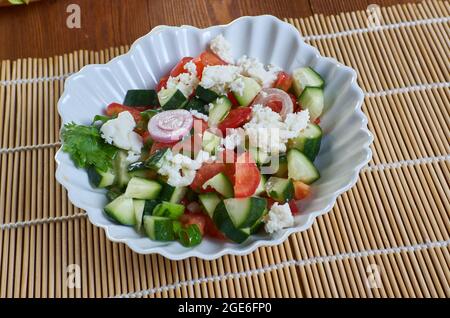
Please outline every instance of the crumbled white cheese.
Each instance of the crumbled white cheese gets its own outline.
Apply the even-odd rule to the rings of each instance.
[[[207,122],[209,118],[208,115],[202,113],[194,109],[191,109],[190,112],[191,113],[193,117],[200,119],[201,119]]]
[[[294,225],[294,218],[291,211],[288,203],[281,205],[277,202],[272,205],[272,206],[267,216],[264,221],[265,223],[265,231],[271,234],[279,231],[284,228],[291,227]]]
[[[100,128],[102,138],[107,142],[119,148],[130,151],[129,152],[127,159],[130,163],[136,161],[139,157],[143,145],[141,137],[137,133],[133,131],[136,125],[135,121],[132,115],[128,111],[120,112],[117,118],[109,120]]]
[[[242,78],[243,77],[237,77],[230,85],[230,89],[231,91],[236,93],[240,96],[243,96],[244,92],[245,84]]]
[[[200,151],[197,156],[195,160],[194,160],[187,156],[180,154],[181,153],[174,154],[170,150],[164,158],[161,167],[158,169],[158,173],[164,176],[168,177],[167,183],[172,186],[176,187],[181,186],[187,186],[191,184],[195,177],[197,171],[202,165],[202,164],[210,159],[209,153],[205,151]]]
[[[210,89],[221,95],[225,95],[229,89],[231,84],[239,75],[240,68],[236,66],[230,65],[217,65],[213,66],[208,66],[204,68],[202,75],[202,79],[199,85],[207,89]]]
[[[234,64],[234,60],[232,55],[231,52],[231,46],[229,42],[224,38],[222,34],[220,34],[210,41],[210,48],[212,52],[213,52],[220,58],[224,61],[231,64]]]
[[[184,65],[184,69],[188,72],[182,73],[175,77],[169,77],[166,88],[168,89],[175,88],[180,90],[187,99],[193,92],[199,82],[197,75],[196,65],[191,61]]]
[[[220,146],[224,149],[233,150],[238,147],[242,145],[245,140],[244,132],[243,129],[238,128],[240,129],[227,129],[227,134],[225,138],[222,138]]]
[[[258,148],[267,154],[275,154],[286,151],[286,145],[289,139],[297,137],[301,130],[303,130],[307,125],[309,121],[309,115],[308,110],[293,114],[288,114],[284,122],[279,114],[268,107],[265,107],[259,104],[257,104],[252,107],[252,116],[250,121],[243,126],[249,139],[250,145]]]
[[[271,87],[277,78],[277,74],[282,69],[273,65],[268,65],[267,67],[262,63],[255,58],[251,58],[244,55],[238,59],[237,64],[241,69],[241,74],[255,79],[258,83],[264,87]]]

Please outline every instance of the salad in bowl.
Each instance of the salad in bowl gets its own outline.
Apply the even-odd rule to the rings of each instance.
[[[105,189],[106,203],[103,209],[106,216],[118,224],[133,227],[141,236],[157,242],[177,241],[185,247],[193,247],[201,243],[205,237],[240,244],[256,233],[265,232],[270,236],[294,225],[294,216],[300,213],[298,201],[311,196],[311,185],[321,177],[314,162],[319,152],[323,133],[320,124],[324,103],[325,80],[312,67],[299,67],[289,73],[276,65],[266,65],[255,58],[244,55],[237,59],[233,58],[232,44],[221,33],[211,40],[206,50],[196,56],[183,56],[153,89],[129,89],[123,99],[104,105],[104,110],[93,118],[90,126],[67,122],[62,129],[63,151],[69,155],[76,167],[85,169],[92,187]]]

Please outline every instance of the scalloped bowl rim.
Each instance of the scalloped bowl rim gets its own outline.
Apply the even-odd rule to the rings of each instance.
[[[183,28],[192,29],[205,32],[217,28],[225,28],[239,21],[264,17],[274,19],[279,23],[283,23],[294,29],[298,34],[299,40],[311,50],[316,58],[327,60],[346,71],[351,73],[350,86],[358,92],[358,98],[353,110],[361,121],[361,130],[367,135],[367,139],[363,146],[367,156],[357,164],[353,170],[351,181],[345,185],[336,190],[332,198],[324,208],[309,213],[307,222],[301,226],[297,226],[285,229],[281,235],[276,238],[258,240],[243,248],[238,244],[223,248],[218,252],[214,254],[206,254],[194,249],[186,248],[184,252],[176,254],[167,251],[164,246],[155,246],[145,249],[141,249],[129,244],[129,239],[125,238],[116,238],[111,235],[109,225],[100,224],[94,220],[90,208],[85,206],[73,198],[73,194],[76,190],[62,175],[62,168],[59,160],[62,150],[62,145],[55,155],[55,159],[58,165],[55,175],[58,182],[65,187],[68,193],[69,200],[77,207],[86,210],[90,222],[96,226],[104,229],[108,239],[114,242],[124,243],[134,251],[141,254],[159,254],[171,260],[180,260],[192,257],[196,257],[207,260],[213,260],[225,255],[245,255],[250,253],[262,246],[272,246],[281,244],[292,234],[309,229],[312,225],[316,217],[324,214],[330,211],[336,203],[337,197],[354,186],[358,179],[360,171],[370,160],[372,156],[372,152],[370,146],[374,139],[372,134],[367,127],[367,118],[361,109],[364,98],[364,94],[362,90],[358,85],[356,81],[357,75],[355,70],[338,62],[336,59],[322,56],[316,48],[304,42],[304,41],[297,29],[290,24],[270,15],[262,15],[258,16],[244,16],[234,20],[228,24],[211,26],[206,28],[198,28],[190,25],[174,26],[160,25],[155,27],[148,33],[140,37],[131,45],[130,50],[126,53],[113,58],[105,64],[92,64],[84,66],[77,72],[71,75],[65,80],[64,91],[59,100],[57,106],[59,115],[62,117],[62,110],[63,105],[61,101],[66,99],[70,94],[70,86],[73,78],[91,68],[107,68],[110,64],[115,63],[123,57],[132,52],[137,44],[145,38],[153,35],[166,29],[178,29]]]

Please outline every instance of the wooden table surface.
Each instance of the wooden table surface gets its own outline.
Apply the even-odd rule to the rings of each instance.
[[[247,0],[42,0],[26,5],[0,7],[0,60],[27,57],[45,57],[81,49],[97,50],[109,47],[132,43],[136,39],[146,33],[153,27],[161,24],[176,25],[187,24],[203,27],[215,24],[226,23],[242,15],[271,14],[280,17],[303,17],[318,13],[329,15],[347,11],[366,9],[369,4],[391,5],[397,3],[418,2],[418,0]],[[69,4],[78,4],[81,12],[81,29],[69,29],[65,24],[69,15],[66,11]],[[5,4],[8,0],[0,0],[0,4]]]

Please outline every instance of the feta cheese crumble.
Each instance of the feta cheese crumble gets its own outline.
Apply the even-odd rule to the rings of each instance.
[[[194,160],[187,156],[183,155],[179,153],[173,155],[172,151],[168,151],[164,158],[160,168],[158,170],[158,174],[168,177],[167,183],[172,186],[176,187],[181,186],[187,186],[191,184],[195,178],[196,172],[202,165],[202,164],[210,159],[209,153],[205,151],[199,151],[199,152],[195,160]]]
[[[265,231],[271,234],[279,231],[285,228],[294,226],[294,218],[288,203],[281,205],[276,201],[272,206],[269,212],[264,221],[265,223]]]
[[[262,151],[268,154],[275,154],[286,151],[286,145],[289,139],[297,137],[301,130],[303,130],[307,125],[309,121],[309,114],[308,110],[297,113],[292,113],[287,115],[285,121],[283,121],[279,113],[275,112],[271,109],[259,104],[255,104],[252,109],[252,116],[250,121],[243,126],[249,138],[249,144],[257,147]]]
[[[143,146],[142,139],[137,133],[133,131],[136,125],[135,121],[132,115],[127,111],[119,113],[118,118],[109,120],[100,128],[102,138],[108,143],[113,145],[119,148],[129,151],[127,159],[130,162],[134,162],[138,160]]]
[[[224,38],[222,34],[220,34],[210,41],[210,48],[212,52],[216,54],[219,58],[228,63],[233,64],[234,64],[234,60],[231,53],[231,46],[229,42]]]
[[[241,129],[227,129],[227,133],[226,137],[221,139],[221,145],[224,149],[233,150],[243,144],[245,140],[244,131]]]
[[[282,69],[276,66],[272,65],[266,66],[255,58],[248,57],[245,55],[238,59],[237,64],[240,67],[242,75],[250,77],[254,79],[261,85],[264,87],[271,87],[277,78],[278,73]]]
[[[181,91],[187,99],[193,92],[199,82],[197,75],[196,65],[191,61],[184,65],[184,69],[188,72],[182,73],[175,77],[169,77],[166,88],[169,89],[175,88]]]
[[[232,83],[239,75],[240,68],[236,66],[230,65],[217,65],[213,66],[208,66],[204,68],[202,75],[202,79],[199,84],[204,88],[213,90],[220,95],[226,95],[227,91],[229,90]]]
[[[192,110],[189,110],[193,117],[204,120],[204,121],[208,122],[209,117],[208,116],[208,115],[202,113],[194,109],[190,109]]]

